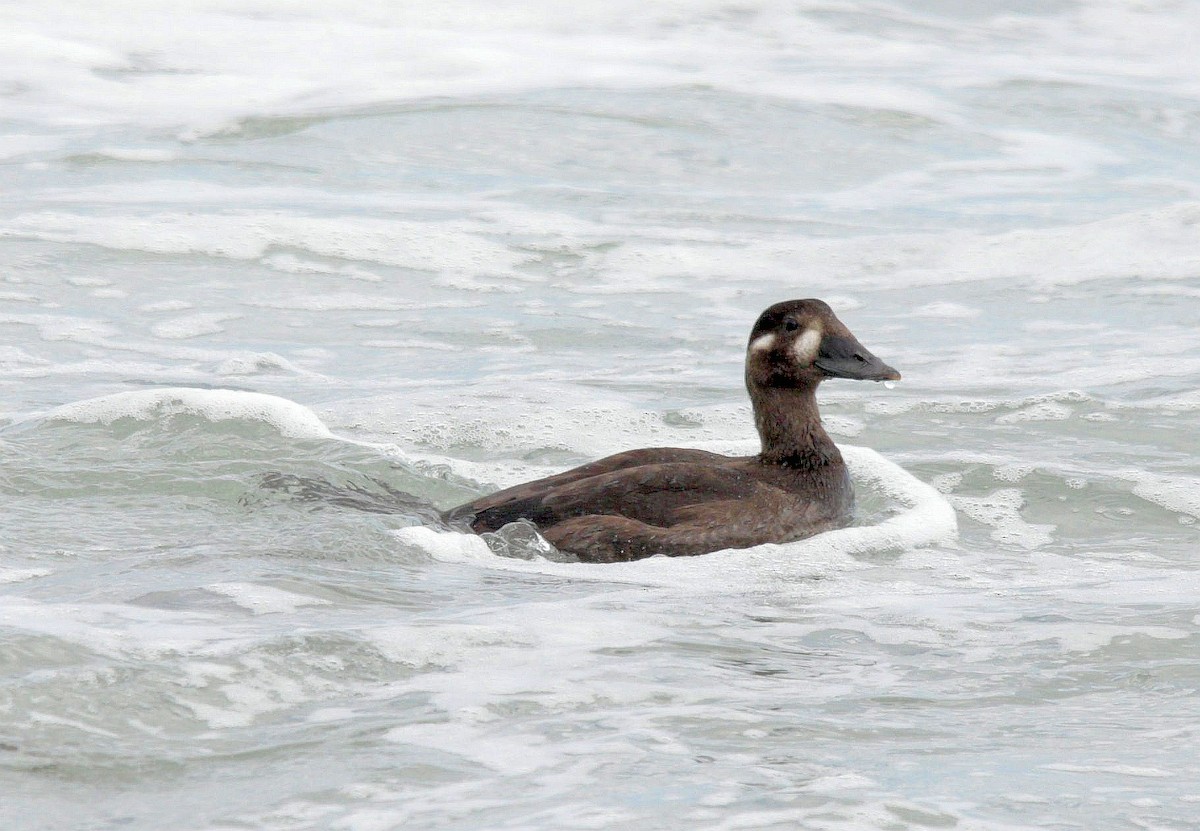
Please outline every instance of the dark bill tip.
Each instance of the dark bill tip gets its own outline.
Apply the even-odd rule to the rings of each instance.
[[[901,380],[902,376],[898,371],[884,363],[883,369],[886,373],[870,380],[887,381],[896,381]]]

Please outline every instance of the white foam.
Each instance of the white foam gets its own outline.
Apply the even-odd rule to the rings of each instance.
[[[438,96],[507,92],[561,85],[575,87],[705,84],[775,96],[888,108],[903,106],[940,116],[948,109],[941,97],[885,80],[845,82],[830,76],[797,86],[776,68],[780,44],[790,43],[809,60],[838,60],[862,48],[860,38],[812,16],[753,14],[734,30],[723,24],[721,3],[664,4],[583,2],[566,9],[543,3],[497,7],[482,2],[393,4],[332,11],[318,4],[295,3],[284,16],[274,5],[254,2],[238,9],[213,1],[175,10],[134,0],[124,15],[82,14],[72,4],[48,2],[10,22],[6,38],[4,75],[21,79],[29,88],[12,102],[19,115],[58,123],[187,125],[186,137],[227,129],[241,116],[261,112],[292,114]],[[280,73],[279,54],[305,55]],[[892,51],[886,40],[872,39],[870,47],[879,55]]]
[[[1096,281],[1122,280],[1135,273],[1143,280],[1188,281],[1196,277],[1195,230],[1200,221],[1200,202],[1186,201],[1154,209],[1122,213],[1097,221],[1058,227],[997,233],[966,230],[949,232],[863,235],[846,238],[755,238],[734,246],[714,246],[665,229],[632,240],[605,255],[605,268],[594,291],[616,293],[622,286],[681,289],[698,274],[710,280],[741,284],[751,272],[757,285],[766,282],[792,288],[795,262],[805,263],[805,286],[815,295],[843,291],[894,291],[902,287],[941,286],[997,280],[1012,280],[1023,286],[1050,288]],[[934,310],[947,311],[945,306],[933,304]]]
[[[362,341],[362,345],[369,348],[407,350],[451,352],[457,352],[461,350],[460,346],[449,343],[424,339],[411,338],[400,340],[385,340],[375,339]]]
[[[102,346],[108,345],[108,340],[120,334],[119,330],[101,321],[76,316],[39,314],[10,314],[0,316],[0,323],[7,323],[32,326],[36,328],[41,339],[48,342],[63,342]]]
[[[185,301],[174,299],[144,304],[138,307],[139,311],[148,313],[171,312],[181,311],[193,308],[193,304]]]
[[[1057,401],[1044,401],[1018,411],[998,416],[995,420],[997,424],[1012,424],[1033,421],[1059,421],[1068,419],[1074,413],[1071,408]]]
[[[837,529],[805,540],[780,545],[768,544],[747,549],[719,551],[697,558],[656,557],[631,563],[583,564],[517,560],[495,556],[479,536],[417,527],[404,528],[393,532],[400,540],[423,550],[439,561],[475,563],[494,568],[545,573],[617,582],[671,585],[689,584],[699,588],[803,579],[870,567],[854,557],[907,550],[952,541],[958,532],[954,509],[939,492],[872,450],[853,446],[840,446],[855,482],[880,491],[903,505],[905,509],[875,525]]]
[[[254,305],[275,309],[298,310],[321,312],[330,311],[391,311],[423,309],[424,304],[398,298],[348,292],[332,292],[330,293],[289,295],[255,300]]]
[[[878,783],[867,777],[857,773],[841,773],[818,777],[802,784],[803,789],[808,792],[818,793],[841,794],[849,790],[856,789],[876,787]]]
[[[308,259],[303,259],[291,254],[275,254],[263,257],[263,264],[282,272],[293,274],[315,274],[333,276],[374,283],[381,282],[384,278],[380,275],[351,264],[336,266]]]
[[[118,419],[129,418],[145,421],[156,420],[179,414],[197,415],[215,422],[240,419],[260,421],[271,425],[283,435],[293,438],[329,438],[333,435],[312,411],[290,400],[266,394],[231,390],[213,390],[186,388],[171,388],[123,392],[64,405],[45,414],[45,419],[83,423],[110,424]]]
[[[436,626],[391,625],[374,627],[364,633],[379,650],[390,659],[407,666],[419,668],[439,667],[444,668],[458,667],[480,653],[499,647],[529,647],[536,644],[537,638],[516,627],[475,624],[460,624],[443,621]]]
[[[1135,472],[1125,474],[1125,478],[1134,480],[1133,494],[1168,510],[1200,519],[1200,478],[1183,476],[1166,476]]]
[[[323,598],[302,595],[265,585],[240,582],[226,582],[205,586],[205,590],[222,595],[256,615],[293,612],[300,607],[316,605],[329,605],[330,601]]]
[[[523,386],[519,396],[511,396],[510,381],[500,379],[495,396],[477,393],[472,400],[448,400],[445,390],[432,389],[428,402],[416,407],[417,390],[400,398],[382,398],[370,403],[373,411],[354,401],[353,423],[376,420],[395,436],[398,426],[406,444],[428,448],[432,462],[451,463],[457,473],[477,481],[493,483],[503,487],[558,472],[552,467],[527,460],[529,456],[549,448],[568,451],[581,462],[628,449],[631,436],[638,436],[643,446],[690,446],[725,454],[750,455],[759,449],[748,404],[713,406],[680,411],[686,426],[666,424],[662,412],[637,410],[608,395],[604,389],[543,381]],[[480,462],[450,458],[463,446],[487,448],[496,461]]]
[[[502,243],[488,239],[485,223],[459,219],[422,222],[354,215],[322,217],[276,212],[234,212],[224,210],[181,212],[162,211],[153,215],[43,211],[25,214],[7,223],[9,231],[49,241],[88,243],[112,249],[181,254],[198,253],[239,260],[255,260],[267,257],[272,264],[279,264],[278,256],[267,252],[277,247],[305,250],[322,256],[362,260],[435,273],[509,272],[520,260],[520,254]],[[397,302],[381,308],[414,308],[414,303]],[[358,305],[336,305],[332,308],[365,308]],[[381,299],[366,296],[372,305]],[[282,303],[291,293],[278,298]]]
[[[1051,533],[1054,529],[1053,525],[1030,524],[1021,517],[1020,512],[1025,503],[1023,492],[1016,488],[1004,488],[982,497],[950,496],[950,501],[953,506],[971,518],[993,529],[990,536],[999,542],[1015,545],[1026,550],[1034,550],[1051,543],[1054,539]]]
[[[0,302],[7,303],[23,303],[36,304],[42,302],[42,298],[36,295],[23,292],[0,292]]]
[[[243,315],[228,313],[198,313],[192,315],[165,321],[155,324],[152,328],[153,334],[157,337],[167,339],[188,339],[223,332],[224,328],[220,324],[229,320],[239,319]]]
[[[47,576],[53,573],[53,569],[39,568],[16,569],[8,568],[0,568],[0,584],[24,582],[42,577]]]
[[[159,659],[184,653],[196,655],[226,653],[237,649],[240,642],[221,627],[215,616],[186,612],[169,611],[116,603],[93,603],[46,602],[14,596],[0,596],[0,624],[13,630],[46,635],[82,645],[101,654],[122,659]]]
[[[310,374],[281,356],[273,352],[255,353],[238,354],[225,358],[216,366],[215,371],[220,376],[248,376],[264,374],[286,373],[291,374]]]
[[[940,301],[920,306],[913,310],[912,314],[916,316],[947,319],[967,319],[977,317],[981,314],[979,309],[948,301]]]
[[[839,437],[854,437],[860,435],[866,428],[865,423],[860,419],[847,416],[823,416],[821,420],[822,424],[829,433]]]
[[[36,356],[19,347],[10,345],[0,345],[0,366],[22,364],[40,366],[47,366],[52,363],[47,359]]]
[[[1035,468],[1032,464],[1005,464],[997,465],[993,470],[993,476],[1000,481],[1011,482],[1017,482],[1031,474]]]
[[[248,657],[243,663],[252,669],[245,673],[226,664],[215,664],[192,661],[179,667],[188,675],[191,683],[173,696],[175,702],[191,711],[195,717],[218,729],[250,726],[261,715],[286,709],[313,700],[314,690],[328,684],[313,676],[299,678],[288,670],[277,671],[270,663]],[[187,686],[198,688],[188,691]]]
[[[491,552],[486,543],[481,537],[471,534],[443,531],[421,526],[413,526],[394,530],[393,535],[404,543],[420,549],[439,561],[446,562],[477,562],[487,564],[498,558]]]

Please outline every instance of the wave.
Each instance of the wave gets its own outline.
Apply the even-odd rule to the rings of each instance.
[[[400,452],[393,446],[360,442],[333,434],[314,411],[285,398],[246,391],[172,388],[123,392],[63,405],[44,414],[38,423],[112,426],[127,422],[117,439],[154,426],[166,435],[161,461],[154,460],[154,447],[140,441],[133,449],[145,465],[130,477],[130,488],[149,470],[159,472],[169,459],[178,478],[200,477],[187,471],[193,451],[217,443],[216,452],[242,464],[237,473],[244,480],[319,507],[337,507],[407,515],[428,524],[437,514],[430,499],[462,497],[462,492],[437,491],[450,478],[407,463],[398,471]],[[749,581],[805,579],[869,566],[871,559],[952,540],[958,531],[954,509],[939,492],[871,449],[844,444],[841,449],[860,492],[860,503],[869,503],[873,511],[858,524],[798,542],[711,553],[701,558],[655,558],[634,563],[594,565],[497,556],[484,538],[425,524],[393,531],[402,545],[444,562],[471,562],[494,568],[551,573],[623,582],[727,584],[729,580]],[[351,456],[317,452],[308,463],[275,472],[269,469],[275,457],[295,463],[298,440],[351,449]],[[371,478],[372,467],[383,458],[393,464],[392,482]],[[332,471],[362,475],[368,487],[348,481],[322,479]],[[186,439],[187,431],[171,426],[178,417],[200,425],[199,434]],[[236,424],[217,442],[211,428]],[[248,424],[267,428],[266,438],[245,429]],[[97,459],[113,450],[97,446]]]

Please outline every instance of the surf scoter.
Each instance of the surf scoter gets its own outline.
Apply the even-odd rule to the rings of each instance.
[[[505,489],[450,510],[443,518],[453,525],[467,525],[477,533],[495,531],[516,520],[530,520],[554,546],[587,562],[629,561],[655,555],[682,556],[796,540],[836,527],[847,521],[853,505],[853,490],[842,456],[821,425],[815,395],[818,384],[827,377],[882,381],[899,379],[901,374],[868,352],[822,300],[807,299],[779,302],[763,312],[752,329],[747,348],[745,378],[763,450],[756,456],[730,457],[695,449],[657,448],[626,451],[547,478]]]

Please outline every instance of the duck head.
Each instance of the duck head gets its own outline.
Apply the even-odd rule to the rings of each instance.
[[[755,324],[749,338],[746,367],[747,385],[752,389],[814,387],[826,378],[842,378],[879,381],[900,380],[900,373],[883,362],[863,346],[823,301],[815,299],[782,301],[764,310]]]

